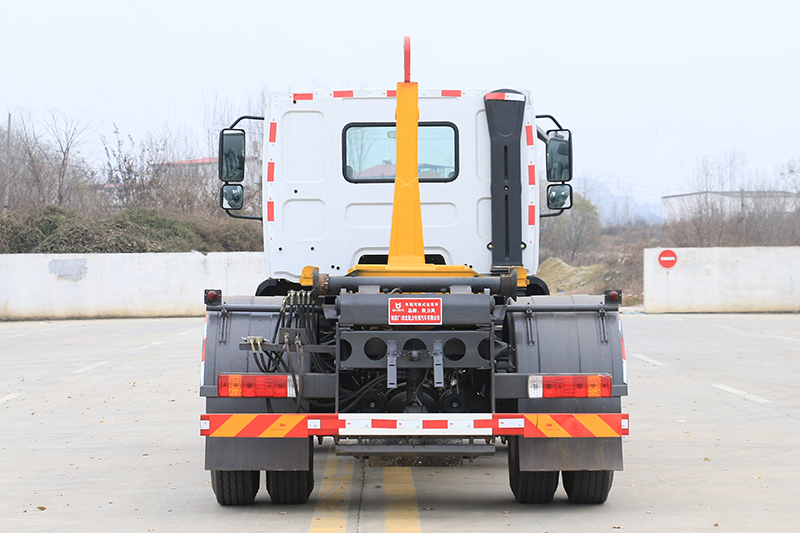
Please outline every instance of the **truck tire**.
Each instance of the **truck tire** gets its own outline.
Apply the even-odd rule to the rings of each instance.
[[[571,503],[592,504],[601,504],[606,501],[612,485],[614,470],[608,470],[592,471],[585,470],[581,471],[562,471],[563,484],[566,492]]]
[[[517,502],[522,503],[552,503],[558,485],[559,471],[520,471],[518,436],[508,438],[508,457],[510,486]]]
[[[314,468],[313,437],[309,439],[309,469],[306,471],[266,471],[266,486],[273,503],[278,504],[303,504],[307,502],[314,487]]]
[[[260,471],[230,471],[212,470],[211,474],[212,488],[216,496],[218,503],[222,505],[247,505],[252,504],[259,489],[260,479]]]
[[[307,502],[314,486],[313,470],[307,471],[268,471],[266,485],[271,498],[274,504],[303,504]]]

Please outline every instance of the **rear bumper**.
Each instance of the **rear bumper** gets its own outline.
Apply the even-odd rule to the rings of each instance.
[[[393,413],[367,414],[318,414],[201,414],[201,435],[214,438],[300,438],[314,436],[371,437],[471,437],[520,436],[528,438],[617,438],[628,434],[628,414],[619,413],[531,414],[502,413],[428,414]]]

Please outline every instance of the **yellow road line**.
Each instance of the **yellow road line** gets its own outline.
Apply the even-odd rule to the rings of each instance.
[[[333,446],[328,455],[320,493],[320,497],[315,507],[315,511],[309,533],[337,533],[346,531],[350,501],[350,490],[353,476],[355,459],[351,457],[343,458],[335,455]]]
[[[407,467],[383,467],[383,474],[384,481],[383,485],[385,498],[386,514],[385,528],[387,533],[421,533],[421,527],[418,506],[411,468]]]

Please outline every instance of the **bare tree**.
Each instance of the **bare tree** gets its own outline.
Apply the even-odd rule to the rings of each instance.
[[[88,126],[81,123],[75,119],[70,119],[55,110],[49,109],[49,117],[46,126],[50,133],[53,140],[55,150],[51,159],[51,166],[54,172],[54,205],[61,207],[67,204],[72,192],[78,187],[82,179],[86,178],[81,163],[74,164],[79,156],[77,150],[84,141]]]
[[[573,208],[556,217],[542,219],[540,238],[542,248],[547,252],[571,264],[596,248],[600,240],[601,228],[599,217],[596,207],[587,199],[578,193],[573,193]]]
[[[779,174],[783,182],[786,183],[790,191],[800,195],[800,162],[794,160],[790,160],[779,169]],[[797,208],[800,208],[799,204]]]
[[[2,143],[3,163],[2,167],[3,171],[2,175],[3,177],[1,191],[2,189],[2,210],[0,214],[4,216],[8,212],[9,204],[9,195],[10,183],[12,179],[11,166],[11,126],[12,116],[10,112],[8,114],[8,124],[5,132],[0,131],[1,136],[0,140]]]
[[[107,182],[106,187],[118,208],[149,209],[171,213],[209,215],[218,214],[218,197],[220,184],[216,175],[216,158],[198,156],[198,150],[191,136],[184,132],[166,128],[159,133],[150,134],[142,141],[137,142],[130,135],[124,136],[115,128],[113,140],[103,139],[106,155],[106,162],[104,172]],[[248,199],[252,212],[260,208],[260,195],[252,189]],[[248,173],[250,188],[260,189],[260,182]],[[258,171],[258,161],[250,160],[249,171]]]
[[[665,199],[668,212],[667,232],[673,245],[680,246],[718,246],[789,245],[800,244],[799,234],[798,192],[781,190],[772,183],[759,179],[757,175],[746,172],[744,160],[740,155],[734,153],[721,160],[701,159],[694,172],[695,192]],[[794,178],[795,166],[790,162],[781,174],[790,184]]]
[[[211,215],[217,210],[219,185],[216,160],[208,157],[198,157],[198,151],[189,135],[176,131],[165,130],[161,137],[164,141],[164,161],[157,163],[158,169],[154,176],[151,186],[156,193],[154,200],[154,207],[161,210],[176,213]]]
[[[367,158],[378,137],[377,128],[365,127],[352,127],[347,130],[347,161],[352,172],[352,177],[356,178],[361,177],[361,173]]]
[[[20,206],[25,207],[26,202],[29,210],[34,210],[48,203],[49,197],[47,173],[48,159],[46,153],[49,148],[41,135],[36,132],[36,123],[28,117],[23,116],[21,120],[22,125],[18,137],[18,152],[22,169],[17,182],[23,194],[18,198]]]
[[[205,216],[221,213],[217,207],[220,183],[216,178],[216,134],[213,149],[199,147],[195,136],[180,128],[166,127],[139,140],[120,132],[116,125],[112,137],[100,139],[106,156],[98,169],[91,167],[81,154],[80,149],[90,136],[89,125],[51,109],[47,117],[40,122],[31,113],[15,112],[15,128],[9,128],[3,133],[0,145],[2,163],[0,189],[4,210],[24,214],[33,213],[48,205],[74,210],[80,214],[100,219],[114,209],[143,208],[176,213],[195,213]],[[264,126],[260,121],[248,125],[251,141],[249,149],[246,182],[248,189],[246,208],[249,212],[260,212],[261,196],[261,156],[260,141]]]
[[[728,241],[735,230],[736,222],[726,215],[729,203],[726,196],[714,193],[735,190],[736,176],[742,172],[734,167],[738,158],[734,156],[725,161],[719,162],[706,158],[699,160],[693,174],[695,194],[685,195],[676,200],[678,215],[672,214],[671,219],[679,218],[680,220],[669,224],[668,230],[675,245],[682,246],[719,246]]]
[[[48,119],[43,122],[36,120],[30,113],[18,112],[15,127],[5,132],[6,145],[5,150],[4,174],[6,178],[3,189],[6,210],[19,213],[29,213],[48,205],[78,210],[97,203],[87,199],[95,193],[90,186],[95,174],[80,153],[79,148],[85,140],[88,127],[79,120],[70,119],[51,109]]]
[[[156,138],[150,133],[144,141],[137,143],[131,135],[122,136],[115,124],[113,143],[104,137],[102,140],[106,156],[104,172],[107,187],[116,206],[123,208],[159,208],[163,199],[160,197],[162,176],[167,170],[164,164],[168,162],[167,153],[167,142],[165,138]]]

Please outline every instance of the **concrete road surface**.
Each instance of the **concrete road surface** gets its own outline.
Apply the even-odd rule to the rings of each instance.
[[[598,506],[571,506],[560,487],[553,505],[529,506],[515,504],[508,485],[505,449],[460,468],[366,468],[357,460],[330,455],[330,440],[315,449],[316,487],[307,506],[274,506],[263,487],[252,507],[221,507],[215,501],[203,463],[203,438],[198,435],[203,402],[197,395],[203,319],[194,318],[0,323],[0,531],[211,531],[352,532],[521,531],[798,531],[800,522],[800,315],[652,315],[628,314],[623,317],[631,394],[623,403],[630,414],[631,435],[625,438],[625,471],[617,473],[608,503]]]

